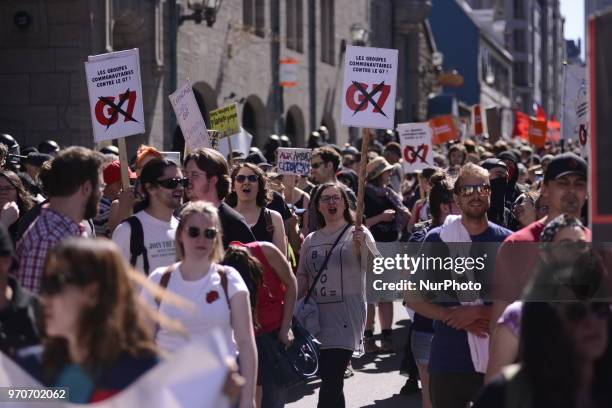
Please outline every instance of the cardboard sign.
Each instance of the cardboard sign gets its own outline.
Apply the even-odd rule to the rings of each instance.
[[[398,55],[398,50],[368,47],[348,46],[346,51],[344,73],[341,123],[346,126],[383,129],[392,129],[394,124]]]
[[[253,136],[241,127],[240,128],[240,132],[236,134],[230,136],[219,140],[218,145],[218,151],[222,154],[227,158],[230,152],[230,151],[239,152],[243,153],[245,156],[248,155],[250,147],[252,142]],[[229,144],[231,139],[231,150]]]
[[[405,173],[411,173],[425,168],[434,166],[433,160],[432,129],[428,122],[423,123],[411,123],[399,124],[397,128],[401,145],[403,161],[403,169]]]
[[[222,139],[230,135],[238,134],[240,131],[237,112],[237,103],[233,103],[227,106],[214,110],[210,111],[209,115],[210,117],[211,128],[219,131]]]
[[[293,58],[286,58],[280,60],[280,69],[279,73],[280,79],[280,86],[285,88],[297,86],[298,77],[299,71],[298,61]]]
[[[477,135],[475,136],[481,135],[484,133],[483,124],[480,105],[477,104],[472,106],[471,110],[472,122],[472,127],[473,135]]]
[[[539,148],[544,147],[546,142],[547,126],[547,120],[539,120],[535,118],[531,117],[529,120],[529,143]]]
[[[206,126],[194,95],[190,81],[188,79],[184,84],[173,93],[169,95],[170,101],[177,118],[178,123],[182,131],[186,146],[191,150],[195,150],[200,148],[211,147],[208,139]]]
[[[457,139],[459,136],[459,130],[452,115],[444,115],[433,118],[428,121],[433,133],[432,140],[432,144],[441,144],[453,140]]]
[[[277,165],[279,174],[304,175],[310,175],[310,168],[312,152],[311,149],[297,148],[278,148],[277,153]]]
[[[94,139],[95,143],[143,133],[145,129],[142,88],[141,83],[138,48],[112,53],[90,56],[85,64],[86,77],[90,104],[90,110]]]

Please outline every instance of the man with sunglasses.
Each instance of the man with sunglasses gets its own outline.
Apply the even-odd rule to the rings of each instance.
[[[457,291],[452,289],[435,291],[408,291],[409,306],[421,315],[434,320],[428,370],[430,379],[429,389],[432,403],[435,408],[466,407],[483,384],[488,354],[488,322],[491,306],[482,303],[482,294],[478,289]],[[501,242],[512,232],[489,221],[487,215],[490,205],[491,189],[488,170],[471,163],[462,166],[454,187],[455,201],[461,212],[459,216],[448,215],[443,225],[432,229],[425,238],[425,243],[420,251],[428,258],[456,259],[483,259],[484,266],[478,275],[472,267],[460,273],[457,268],[451,270],[431,268],[417,271],[414,282],[422,289],[421,282],[464,282],[476,285],[481,283],[482,272],[491,264],[495,254],[484,244]],[[455,245],[462,242],[477,243],[481,245]]]
[[[248,243],[256,241],[255,236],[245,221],[244,217],[223,201],[230,190],[230,181],[228,165],[223,156],[213,149],[203,148],[192,152],[186,156],[183,166],[189,181],[186,192],[187,200],[192,201],[207,201],[217,207],[223,231],[223,245],[225,249],[229,248],[229,243],[233,241]]]
[[[548,164],[541,189],[541,197],[548,205],[548,214],[544,217],[515,232],[506,239],[499,252],[493,280],[493,308],[491,322],[491,329],[508,305],[519,298],[531,276],[540,255],[538,246],[533,244],[540,241],[540,236],[546,224],[560,215],[565,214],[580,219],[582,210],[587,196],[587,165],[586,161],[573,153],[564,153],[557,156]],[[591,232],[587,230],[587,240],[591,241]]]
[[[143,209],[130,216],[116,228],[111,239],[118,245],[126,259],[139,270],[146,274],[158,267],[169,265],[175,261],[175,233],[178,226],[178,220],[173,214],[175,210],[181,206],[183,194],[188,181],[182,177],[182,172],[175,163],[166,159],[153,158],[143,167],[139,178],[144,196],[142,204]]]

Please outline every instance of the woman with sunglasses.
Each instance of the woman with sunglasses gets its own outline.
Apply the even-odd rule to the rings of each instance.
[[[552,407],[567,408],[589,407],[600,408],[612,406],[612,347],[610,341],[612,334],[612,316],[609,302],[595,299],[610,299],[610,292],[602,289],[606,275],[604,265],[592,256],[580,256],[572,269],[574,276],[579,275],[580,279],[565,280],[562,284],[550,285],[550,276],[557,273],[556,267],[542,269],[528,288],[522,308],[519,346],[520,364],[504,368],[501,375],[488,384],[474,404],[474,408]]]
[[[317,191],[313,199],[315,214],[322,228],[310,234],[303,243],[297,274],[299,298],[303,298],[313,285],[312,298],[318,306],[320,331],[314,334],[321,343],[319,374],[321,381],[318,408],[340,408],[346,406],[343,392],[344,374],[352,355],[363,355],[363,333],[365,326],[366,311],[365,294],[365,273],[362,272],[361,259],[376,251],[374,240],[370,232],[364,227],[355,228],[346,190],[338,183],[324,183]],[[356,246],[361,249],[357,253]]]
[[[34,207],[35,202],[33,197],[27,191],[18,175],[10,170],[0,170],[0,221],[7,229],[14,243],[17,235],[19,221],[22,216]]]
[[[129,386],[158,362],[155,345],[138,312],[127,266],[115,244],[108,240],[98,240],[78,238],[68,238],[51,249],[46,259],[41,286],[41,303],[43,310],[46,336],[43,342],[44,349],[42,356],[28,355],[21,360],[22,366],[41,383],[49,387],[65,387],[70,389],[69,396],[70,402],[83,404],[101,401],[114,395]]]
[[[251,163],[242,163],[234,167],[231,174],[232,184],[232,191],[226,198],[226,203],[232,207],[242,215],[254,234],[257,241],[264,241],[273,243],[286,256],[287,250],[285,230],[283,220],[280,214],[276,211],[265,208],[269,200],[267,178],[264,172],[257,166]]]
[[[240,371],[246,381],[241,393],[240,408],[254,407],[255,385],[257,366],[254,333],[248,288],[240,275],[234,268],[219,265],[223,256],[222,233],[217,210],[211,203],[199,201],[190,203],[181,211],[180,220],[176,232],[176,254],[179,262],[153,271],[149,278],[153,282],[193,303],[195,310],[185,310],[157,300],[147,291],[141,292],[145,302],[165,316],[181,323],[188,334],[188,339],[176,332],[163,327],[158,328],[155,338],[156,344],[163,349],[172,352],[178,350],[190,341],[195,341],[208,335],[211,328],[219,328],[224,336],[228,352],[231,357],[239,356]]]
[[[540,263],[537,270],[548,270],[551,279],[561,274],[563,270],[582,254],[587,238],[587,230],[580,220],[566,215],[562,215],[549,222],[540,235],[541,249]],[[504,366],[515,363],[519,355],[519,345],[521,318],[524,304],[521,300],[509,305],[497,322],[491,338],[490,357],[485,378],[485,383],[489,382],[500,373]],[[555,285],[554,281],[551,285]]]

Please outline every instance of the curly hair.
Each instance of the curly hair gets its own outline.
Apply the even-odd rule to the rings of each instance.
[[[259,207],[265,207],[270,201],[270,194],[268,187],[268,178],[265,172],[257,166],[251,163],[246,162],[236,165],[232,170],[231,176],[232,188],[232,192],[228,194],[225,200],[227,204],[232,207],[236,207],[238,199],[235,191],[236,187],[236,178],[239,171],[243,168],[249,168],[258,178],[258,192],[256,198],[256,205]]]
[[[84,369],[93,374],[100,368],[110,367],[124,353],[137,357],[153,356],[157,353],[151,334],[142,321],[137,306],[135,292],[129,277],[130,267],[124,260],[118,247],[112,241],[104,239],[89,239],[88,238],[67,238],[51,249],[47,256],[44,268],[44,276],[61,274],[72,279],[75,285],[83,287],[93,284],[97,286],[97,303],[80,311],[76,336],[79,345],[85,352]],[[62,337],[47,337],[44,341],[43,366],[44,376],[47,381],[53,381],[70,360],[67,340]]]
[[[24,214],[32,208],[35,204],[34,200],[30,193],[26,189],[18,175],[14,172],[9,170],[0,170],[0,176],[4,177],[16,190],[17,196],[17,205],[19,209],[20,214]]]

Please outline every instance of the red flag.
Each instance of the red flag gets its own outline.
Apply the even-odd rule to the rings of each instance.
[[[528,139],[529,133],[529,116],[526,114],[517,110],[515,113],[515,119],[513,133],[513,137],[519,137],[524,140]]]
[[[559,122],[554,119],[554,116],[553,119],[547,122],[548,126],[547,133],[547,140],[554,142],[556,142],[560,140],[561,136],[560,131],[561,131],[561,127]]]
[[[534,105],[533,103],[536,119],[541,120],[546,120],[547,115],[540,104],[534,102]]]

